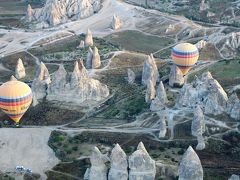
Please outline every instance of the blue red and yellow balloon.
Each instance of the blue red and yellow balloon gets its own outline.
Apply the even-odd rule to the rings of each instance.
[[[17,123],[18,123],[29,107],[32,101],[32,92],[30,87],[26,84],[20,81],[16,80],[12,80],[5,83],[0,86],[0,107],[4,113],[5,113],[13,120]]]
[[[199,52],[196,46],[192,44],[188,43],[183,43],[176,45],[172,50],[172,58],[174,62],[179,68],[182,71],[183,75],[186,75],[188,72],[197,61],[199,57]]]

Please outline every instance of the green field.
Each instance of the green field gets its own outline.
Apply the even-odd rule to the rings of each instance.
[[[190,82],[193,80],[195,75],[200,76],[204,72],[209,71],[212,73],[213,77],[217,79],[220,83],[222,85],[225,87],[236,85],[240,83],[240,60],[222,60],[224,61],[220,61],[202,70],[195,73],[191,73],[193,74],[189,75],[188,80]]]
[[[137,31],[127,30],[129,31],[118,32],[120,33],[115,33],[104,38],[107,40],[107,41],[120,46],[122,48],[126,50],[132,51],[145,53],[148,54],[158,51],[160,49],[170,45],[171,44],[175,42],[171,39],[166,37],[160,37],[149,35],[147,35],[141,32]]]

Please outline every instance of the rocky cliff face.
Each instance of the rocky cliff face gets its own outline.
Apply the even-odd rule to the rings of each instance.
[[[184,80],[183,75],[181,71],[176,65],[172,65],[169,77],[169,85],[172,87],[182,87],[184,83]]]
[[[155,179],[156,171],[155,161],[150,157],[144,146],[142,142],[140,142],[138,146],[136,151],[129,157],[129,169],[130,167],[129,176],[129,180],[133,180],[144,179],[153,180]]]
[[[125,153],[122,149],[117,143],[114,148],[112,150],[110,158],[111,166],[108,176],[108,180],[127,180],[128,178],[128,169],[127,171],[128,166],[127,157]]]
[[[111,28],[114,30],[120,29],[122,27],[123,23],[119,17],[118,17],[114,14],[111,24]]]
[[[40,26],[44,27],[53,26],[63,23],[64,23],[70,20],[77,20],[88,17],[99,11],[101,7],[101,1],[99,0],[47,0],[43,8],[33,9],[31,9],[29,5],[26,18],[29,21],[34,21],[38,22]]]
[[[49,73],[47,68],[43,62],[41,62],[41,64],[39,66],[32,84],[32,90],[34,95],[37,100],[40,99],[44,98],[46,95],[46,91],[51,81]]]
[[[191,146],[187,149],[187,150],[183,156],[183,157],[180,164],[179,171],[179,180],[203,180],[203,171],[201,163],[199,158],[195,151],[193,150]]]
[[[103,84],[99,82],[99,81],[89,77],[87,71],[84,66],[82,61],[80,61],[75,63],[74,71],[71,73],[70,78],[70,82],[67,77],[67,73],[63,66],[60,66],[58,70],[53,75],[52,81],[49,85],[47,99],[50,100],[54,100],[66,102],[72,102],[78,104],[82,103],[85,101],[99,101],[105,98],[109,95],[109,91],[106,85]]]
[[[218,82],[218,81],[213,78],[210,72],[207,72],[202,75],[201,79],[196,79],[193,83],[184,85],[180,92],[180,94],[177,99],[177,106],[182,107],[195,107],[197,104],[204,108],[204,113],[206,114],[210,114],[217,115],[222,113],[225,111],[228,99],[227,95],[226,93]]]
[[[150,80],[151,80],[154,87],[156,86],[156,82],[159,80],[159,76],[158,69],[156,65],[154,57],[151,55],[149,56],[148,56],[144,63],[142,77],[142,84],[146,86],[147,86]]]
[[[95,179],[102,180],[107,180],[107,166],[105,164],[107,161],[106,157],[101,153],[97,147],[96,146],[93,150],[92,155],[90,157],[91,167],[88,169],[87,170],[84,176],[84,179],[93,180],[97,180]]]
[[[15,70],[15,77],[18,79],[24,78],[26,75],[24,66],[22,60],[19,58],[17,62],[17,64]]]
[[[193,136],[197,137],[198,143],[197,147],[195,148],[198,150],[203,150],[205,148],[205,144],[203,136],[203,134],[205,131],[205,121],[203,112],[200,106],[198,105],[195,109],[194,114],[194,118],[192,122],[191,129],[191,131]]]
[[[168,103],[167,95],[163,84],[161,80],[157,89],[157,95],[155,99],[151,102],[150,110],[153,111],[158,111],[164,108],[166,104],[167,103]]]
[[[229,98],[228,102],[227,103],[227,112],[230,116],[231,117],[237,120],[240,120],[240,101],[236,93],[233,93]]]

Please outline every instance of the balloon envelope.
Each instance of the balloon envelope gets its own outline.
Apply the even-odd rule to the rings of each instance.
[[[172,50],[172,58],[174,62],[179,68],[182,71],[183,75],[186,75],[188,72],[197,61],[199,57],[199,52],[196,46],[192,44],[188,43],[183,43],[176,45]]]
[[[0,86],[0,107],[2,110],[4,112],[13,120],[18,123],[22,117],[29,107],[32,101],[32,92],[30,87],[26,84],[20,81],[14,80],[12,80],[5,83]]]

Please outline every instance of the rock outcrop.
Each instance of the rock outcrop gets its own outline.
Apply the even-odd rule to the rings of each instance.
[[[80,61],[75,63],[74,69],[70,76],[70,78],[67,78],[67,73],[63,66],[61,65],[58,70],[53,75],[52,81],[49,85],[47,99],[51,101],[51,100],[55,100],[65,102],[70,102],[78,104],[84,103],[82,102],[86,101],[99,101],[105,98],[109,95],[109,90],[106,85],[105,85],[94,79],[88,76],[87,70],[85,68],[82,61]]]
[[[169,85],[172,87],[182,87],[184,84],[184,79],[183,75],[181,71],[176,65],[172,65],[169,77]]]
[[[86,66],[88,69],[92,69],[99,68],[101,65],[101,60],[97,46],[96,48],[95,46],[93,51],[90,46],[88,52],[87,57]]]
[[[165,31],[166,34],[170,33],[175,31],[175,25],[170,24]]]
[[[99,11],[101,7],[101,1],[99,0],[47,0],[43,8],[31,9],[31,6],[28,7],[26,18],[29,21],[36,21],[39,25],[37,26],[45,26],[43,27],[54,26],[63,23],[64,23],[70,20],[77,20],[89,17],[90,16]]]
[[[114,148],[112,150],[110,158],[111,166],[108,176],[108,180],[127,180],[128,178],[128,169],[127,171],[128,166],[127,157],[125,153],[122,149],[117,143]]]
[[[99,68],[101,65],[101,61],[98,49],[97,47],[94,47],[92,61],[92,69]]]
[[[10,77],[10,81],[17,81],[17,80],[13,75]]]
[[[236,93],[233,93],[229,98],[227,104],[227,108],[226,110],[227,112],[230,116],[231,117],[236,120],[240,120],[240,101]]]
[[[191,146],[190,146],[184,154],[180,164],[179,171],[179,180],[203,180],[203,171],[201,163],[199,158],[195,151],[193,150]]]
[[[219,83],[218,82],[218,81],[213,78],[210,72],[207,72],[202,74],[202,78],[200,79],[197,78],[193,83],[189,84],[185,84],[181,90],[179,96],[178,96],[176,105],[179,107],[195,107],[197,104],[204,108],[204,113],[207,114],[211,114],[216,115],[221,114],[225,111],[227,104],[228,98],[226,93]]]
[[[237,51],[240,46],[240,32],[233,32],[228,34],[222,33],[214,33],[208,37],[208,43],[210,43],[216,46],[220,51],[223,57],[224,56],[226,58],[231,58],[236,56],[237,55]]]
[[[234,174],[227,180],[240,180],[240,176]]]
[[[49,73],[47,68],[43,62],[41,62],[36,73],[36,75],[33,81],[32,86],[32,90],[34,95],[37,100],[40,99],[44,98],[47,94],[46,91],[51,81]]]
[[[19,58],[17,62],[17,64],[15,68],[15,76],[17,79],[21,79],[25,77],[26,75],[24,66],[22,60]]]
[[[88,29],[86,34],[85,37],[84,45],[85,47],[92,46],[93,46],[93,40],[92,31],[91,33],[90,29]]]
[[[33,10],[30,4],[28,4],[27,12],[26,19],[27,22],[31,22],[33,19]]]
[[[198,143],[197,147],[195,148],[198,150],[203,150],[205,147],[205,143],[203,138],[203,134],[205,131],[205,121],[203,112],[200,106],[198,105],[195,109],[194,114],[194,118],[192,122],[191,129],[192,135],[196,137],[197,137]]]
[[[161,113],[158,113],[159,117],[159,138],[162,138],[166,136],[167,130],[166,122],[168,119],[168,115],[166,111],[161,111]]]
[[[140,142],[138,146],[136,151],[129,157],[129,180],[139,180],[139,179],[143,180],[147,179],[148,180],[153,180],[155,179],[156,171],[156,167],[155,162],[149,155],[144,146],[142,142]]]
[[[134,72],[129,68],[128,69],[128,75],[127,79],[129,84],[133,84],[135,81],[136,76]]]
[[[156,91],[154,86],[151,80],[149,80],[147,87],[146,93],[145,96],[145,102],[149,103],[154,99],[156,95]]]
[[[154,87],[156,86],[156,83],[159,79],[159,74],[158,69],[156,65],[155,60],[152,54],[149,56],[148,56],[144,63],[142,75],[142,84],[146,86],[147,86],[150,80],[151,80]]]
[[[209,2],[206,3],[205,0],[202,0],[200,4],[200,12],[203,11],[207,10],[208,8],[209,10]]]
[[[114,30],[120,29],[122,27],[123,23],[121,19],[114,14],[113,17],[111,24],[111,28]]]
[[[91,69],[92,67],[93,51],[91,47],[89,47],[86,60],[86,68]]]
[[[204,48],[207,44],[207,41],[203,40],[201,40],[194,45],[200,50]]]
[[[161,80],[157,89],[157,95],[155,99],[151,102],[150,110],[153,111],[158,111],[164,108],[165,106],[168,102],[167,95],[163,84]]]
[[[85,46],[85,42],[82,40],[81,40],[79,45],[78,48],[83,49]]]
[[[84,179],[93,180],[107,180],[107,166],[105,164],[107,161],[106,157],[101,153],[97,147],[95,147],[90,157],[91,166],[89,170],[88,168],[84,176]]]

